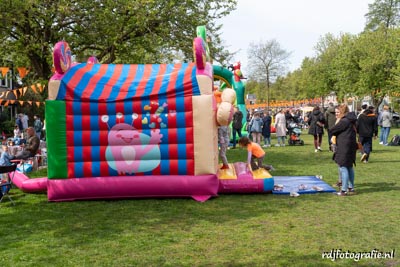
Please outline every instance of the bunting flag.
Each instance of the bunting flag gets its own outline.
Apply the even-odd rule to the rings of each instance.
[[[31,89],[37,94],[38,93],[36,89],[36,86],[35,85],[31,85]]]
[[[44,89],[42,85],[43,84],[37,83],[36,85],[38,89],[39,87],[39,91],[42,92],[43,92],[43,88]]]
[[[29,87],[18,88],[13,90],[9,90],[1,92],[0,93],[0,101],[7,100],[2,98],[8,98],[10,94],[14,95],[14,96],[18,101],[18,97],[21,96],[23,96],[27,91],[29,88],[32,89],[33,92],[37,94],[43,92],[46,86],[39,83],[35,84],[37,85],[32,85]],[[23,105],[25,101],[19,101],[20,105]],[[38,106],[42,104],[40,104],[34,103]],[[14,102],[10,103],[13,104],[14,104]],[[43,102],[38,102],[41,103]]]
[[[6,106],[10,104],[18,104],[22,106],[26,103],[28,103],[30,105],[34,104],[38,107],[42,106],[40,105],[45,105],[45,103],[44,102],[36,101],[30,101],[14,100],[9,100],[0,98],[0,104]]]
[[[27,68],[23,67],[17,67],[18,72],[21,79],[23,79],[29,72],[29,70]]]
[[[4,78],[9,70],[9,68],[7,67],[0,67],[1,73]]]

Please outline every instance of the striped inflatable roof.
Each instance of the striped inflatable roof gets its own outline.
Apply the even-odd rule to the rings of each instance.
[[[127,99],[131,101],[139,98],[155,96],[164,98],[196,95],[200,94],[196,78],[196,69],[195,64],[191,63],[179,64],[149,64],[143,65],[113,64],[91,64],[84,63],[73,66],[62,78],[57,98],[57,100],[92,102],[110,102],[123,101]]]

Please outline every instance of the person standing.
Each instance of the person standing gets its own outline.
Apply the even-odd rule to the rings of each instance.
[[[229,126],[219,126],[218,129],[218,141],[220,146],[219,151],[219,155],[221,159],[223,164],[221,168],[222,169],[227,169],[229,168],[227,159],[226,154],[227,149],[229,144],[229,136],[228,132],[229,130]]]
[[[335,125],[336,121],[335,108],[332,102],[330,102],[328,107],[325,113],[325,129],[327,130],[328,140],[329,150],[332,151],[332,141],[331,143],[332,135],[330,129]]]
[[[373,138],[377,139],[378,132],[377,119],[374,110],[374,106],[370,106],[358,117],[356,125],[357,131],[359,135],[359,140],[363,147],[363,153],[361,157],[361,162],[367,163],[369,159],[370,153],[372,152],[372,148]]]
[[[28,136],[26,135],[26,131],[28,128],[28,123],[29,119],[27,115],[22,113],[20,114],[21,116],[21,121],[23,129],[23,132],[22,130],[24,137],[24,139],[28,139]]]
[[[28,124],[29,118],[26,114],[20,114],[22,115],[21,122],[22,120],[23,130],[26,130],[28,128]]]
[[[234,107],[234,113],[232,123],[232,128],[233,144],[233,148],[236,148],[236,133],[238,134],[239,138],[242,137],[241,131],[243,124],[242,125],[243,117],[243,113],[236,107]]]
[[[368,105],[367,104],[363,104],[361,107],[361,111],[360,112],[357,116],[357,120],[362,113],[363,115],[363,113],[368,107]]]
[[[308,133],[314,137],[314,142],[315,152],[317,152],[322,151],[321,147],[322,141],[322,137],[324,133],[325,118],[323,113],[320,110],[319,106],[315,106],[313,110],[310,114],[308,118],[308,120],[309,128]]]
[[[277,144],[274,146],[285,146],[285,141],[287,130],[286,126],[286,122],[285,115],[283,109],[280,109],[276,115],[275,120],[275,124],[277,140]]]
[[[353,164],[355,164],[356,154],[357,149],[356,128],[355,126],[357,118],[354,112],[350,112],[346,104],[339,105],[339,111],[338,118],[341,118],[336,125],[331,128],[331,131],[334,136],[336,136],[336,151],[333,156],[334,161],[339,165],[340,176],[342,180],[342,184],[340,192],[337,193],[338,196],[346,196],[349,192],[352,193],[354,192],[354,180],[355,176],[354,171]]]
[[[272,119],[268,111],[265,111],[264,114],[263,118],[262,135],[264,139],[264,146],[262,147],[270,147],[271,145],[271,141],[270,137],[271,133],[271,125]]]
[[[334,135],[332,135],[331,142],[331,150],[334,154],[335,153],[337,149],[336,136]],[[339,117],[340,115],[339,107],[337,105],[335,108],[335,119],[336,117],[335,125],[340,121],[341,117]],[[338,182],[333,186],[337,186],[340,188],[342,185],[342,181],[340,171],[340,167],[338,164]],[[333,127],[332,125],[331,129]],[[329,129],[330,131],[332,130],[330,129]]]
[[[389,111],[389,108],[386,104],[385,106],[384,104],[383,109],[381,116],[382,116],[381,119],[381,129],[382,139],[380,143],[380,144],[387,145],[388,145],[388,138],[390,133],[392,117]]]
[[[22,122],[22,116],[23,116],[22,114],[18,114],[16,120],[16,125],[17,125],[20,132],[21,133],[23,133],[24,130]]]
[[[38,115],[34,115],[34,129],[36,134],[39,139],[41,138],[41,133],[43,126],[43,125]]]
[[[261,144],[261,140],[262,132],[263,121],[260,116],[260,114],[259,112],[255,112],[253,117],[250,123],[250,129],[252,136],[252,141],[260,145]]]

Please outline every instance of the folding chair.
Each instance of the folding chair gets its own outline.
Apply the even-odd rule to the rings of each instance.
[[[17,165],[15,164],[11,164],[13,165],[5,166],[0,166],[0,174],[7,173],[9,181],[3,182],[0,183],[0,187],[1,189],[0,193],[1,197],[0,202],[1,203],[6,196],[7,196],[10,201],[11,201],[13,205],[15,205],[14,201],[12,199],[9,194],[9,192],[11,189],[12,185],[12,181],[14,177],[16,170]],[[12,175],[9,174],[12,172]]]

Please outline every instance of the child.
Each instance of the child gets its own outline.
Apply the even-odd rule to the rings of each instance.
[[[229,127],[227,126],[219,126],[218,129],[218,141],[220,146],[219,155],[223,163],[221,169],[229,169],[228,163],[226,155],[226,151],[228,147],[229,143]]]
[[[8,150],[8,146],[6,145],[2,145],[2,152],[0,158],[0,166],[7,166],[11,165],[10,159],[11,160],[15,157],[9,153]]]
[[[262,132],[263,121],[261,117],[260,118],[260,113],[256,112],[258,113],[255,113],[251,121],[250,122],[250,130],[252,135],[253,141],[257,143],[257,144],[261,144],[261,140]]]
[[[263,165],[263,161],[265,156],[265,152],[261,147],[260,145],[254,142],[251,142],[249,138],[247,137],[241,137],[238,142],[241,147],[246,147],[248,152],[247,163],[249,165],[250,165],[252,170],[256,170],[260,168],[263,168],[267,170],[273,170],[272,166]]]
[[[0,166],[7,166],[11,165],[10,159],[11,161],[14,157],[14,156],[8,153],[8,146],[6,145],[2,145],[2,152],[0,158]],[[8,179],[8,174],[6,173],[5,172],[2,176],[3,179],[7,181]]]
[[[21,133],[19,129],[18,125],[15,125],[14,132],[14,136],[13,140],[14,144],[17,144],[18,145],[20,141],[21,135]]]

